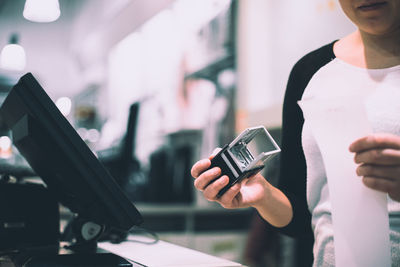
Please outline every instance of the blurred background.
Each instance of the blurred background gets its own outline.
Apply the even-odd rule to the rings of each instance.
[[[14,0],[0,0],[0,103],[4,99],[11,88],[24,73],[32,72],[65,116],[122,187],[144,216],[144,227],[159,233],[162,239],[211,254],[254,266],[294,266],[296,251],[296,241],[271,232],[259,219],[252,209],[236,210],[225,210],[207,201],[193,189],[193,178],[189,175],[192,164],[200,158],[208,157],[215,147],[228,143],[245,128],[263,124],[279,143],[280,138],[281,112],[286,83],[292,66],[306,53],[353,31],[354,27],[343,15],[337,0],[281,1],[253,0]],[[4,131],[0,140],[0,162],[25,163]],[[278,174],[279,157],[275,157],[264,170],[266,178],[275,184]]]

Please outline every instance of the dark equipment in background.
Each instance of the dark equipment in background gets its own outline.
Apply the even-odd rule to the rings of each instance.
[[[1,183],[0,188],[0,251],[9,250],[17,250],[21,248],[29,249],[42,247],[43,248],[57,251],[59,239],[59,219],[60,221],[58,202],[43,185],[30,183],[23,184]]]
[[[8,95],[0,109],[0,119],[11,131],[14,144],[25,158],[36,173],[45,183],[50,194],[61,203],[77,215],[74,221],[74,230],[76,242],[68,247],[78,253],[86,253],[95,263],[97,241],[104,229],[113,228],[128,231],[134,226],[142,223],[142,217],[133,204],[128,198],[92,152],[57,108],[32,74],[28,73],[21,78]],[[57,263],[61,265],[71,257],[52,254],[51,259],[57,258]],[[25,203],[32,200],[28,198],[24,198]],[[94,266],[89,264],[85,266]],[[109,266],[113,266],[111,262]]]
[[[184,130],[168,134],[166,140],[166,144],[155,151],[150,156],[150,169],[147,171],[142,170],[139,161],[135,156],[136,142],[136,133],[138,128],[139,114],[141,102],[135,102],[130,106],[126,133],[124,137],[117,148],[111,148],[97,152],[99,160],[106,168],[121,187],[131,201],[135,202],[152,203],[192,203],[194,199],[192,179],[190,172],[191,167],[194,162],[196,145],[200,142],[200,130]]]
[[[194,200],[193,179],[190,174],[190,170],[194,162],[194,159],[197,158],[196,151],[197,145],[201,139],[201,132],[198,130],[183,130],[168,134],[167,144],[152,153],[150,160],[151,167],[148,175],[147,198],[147,202],[158,203],[179,203],[192,204]]]
[[[126,133],[121,142],[118,149],[113,148],[97,152],[99,160],[109,172],[131,201],[145,201],[145,193],[146,179],[141,169],[139,160],[135,156],[135,147],[137,127],[139,114],[140,102],[135,102],[130,106],[127,127]]]

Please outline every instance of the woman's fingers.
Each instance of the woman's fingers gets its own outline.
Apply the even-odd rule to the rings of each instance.
[[[234,201],[241,189],[241,184],[239,183],[237,183],[230,188],[220,197],[219,201],[221,205],[225,208],[229,209],[236,208],[235,203],[235,201]],[[237,205],[237,202],[240,202],[240,200],[237,200],[236,203]]]
[[[365,164],[361,164],[356,170],[357,175],[360,176],[364,176],[379,177],[389,179],[400,179],[400,166],[398,165],[381,165]]]
[[[205,198],[210,201],[216,201],[220,203],[223,207],[230,208],[234,208],[233,202],[235,198],[239,192],[241,187],[240,184],[235,185],[229,189],[223,195],[219,197],[218,194],[229,182],[229,177],[225,175],[222,175],[220,167],[214,167],[210,169],[211,164],[211,160],[221,151],[221,148],[216,148],[208,159],[204,159],[199,161],[194,164],[191,170],[191,175],[195,178],[194,185],[197,190],[202,191]]]
[[[197,178],[205,171],[211,166],[211,159],[222,149],[220,148],[216,148],[213,152],[208,159],[204,159],[200,160],[194,164],[191,170],[191,173],[192,177]]]
[[[217,196],[220,190],[226,186],[229,182],[229,180],[228,176],[224,175],[219,178],[204,188],[203,194],[206,199],[210,201],[215,201],[219,198]]]
[[[191,174],[194,178],[198,178],[202,172],[203,172],[208,169],[211,165],[211,161],[208,159],[204,159],[199,161],[194,164],[191,170]]]
[[[361,164],[356,171],[358,175],[363,177],[363,183],[368,187],[375,190],[388,193],[391,198],[397,201],[400,201],[400,136],[389,134],[374,134],[369,136],[363,137],[357,140],[350,145],[349,150],[356,153],[354,159],[356,163]]]
[[[389,165],[400,164],[400,151],[395,149],[385,148],[383,149],[374,149],[368,150],[361,152],[355,154],[354,161],[357,163],[373,163],[378,164]]]
[[[399,180],[387,179],[368,176],[364,176],[363,179],[363,183],[368,187],[375,190],[383,192],[388,193],[391,198],[396,201],[400,201],[400,184]]]
[[[194,183],[196,189],[201,190],[199,191],[204,191],[207,186],[214,180],[218,178],[221,174],[221,169],[217,167],[214,167],[214,168],[204,171],[201,175],[197,177]]]
[[[389,134],[384,133],[380,133],[378,134],[374,134],[370,135],[360,138],[352,143],[348,149],[352,152],[358,153],[362,151],[379,148],[383,148],[381,149],[387,148],[400,149],[400,136]]]

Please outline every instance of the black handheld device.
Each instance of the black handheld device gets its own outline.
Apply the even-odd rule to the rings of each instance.
[[[248,128],[245,130],[229,144],[225,145],[212,159],[210,169],[214,167],[219,167],[221,170],[221,175],[227,175],[229,178],[229,183],[224,188],[220,190],[217,196],[219,197],[223,195],[230,187],[246,178],[253,176],[265,167],[266,161],[275,155],[280,152],[280,148],[264,126],[258,126],[256,127]]]

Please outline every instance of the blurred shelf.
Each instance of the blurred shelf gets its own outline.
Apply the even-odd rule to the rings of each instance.
[[[194,71],[186,75],[185,74],[185,79],[206,79],[214,81],[216,81],[218,75],[220,71],[230,68],[234,68],[235,66],[235,57],[233,53],[232,53],[225,52],[220,55],[216,57],[208,63],[204,64],[203,66],[198,68]]]
[[[227,213],[231,214],[238,213],[242,213],[245,211],[251,210],[250,208],[242,209],[225,209],[218,205],[202,206],[197,205],[193,204],[163,204],[139,203],[134,204],[140,212],[146,214],[201,214],[223,213]]]
[[[135,205],[142,215],[144,219],[143,227],[150,230],[158,232],[166,232],[168,231],[192,233],[192,232],[219,231],[217,232],[240,230],[248,230],[254,211],[252,208],[240,209],[225,209],[217,205],[201,207],[202,206],[180,204],[172,205],[148,204],[140,204],[135,204]]]

